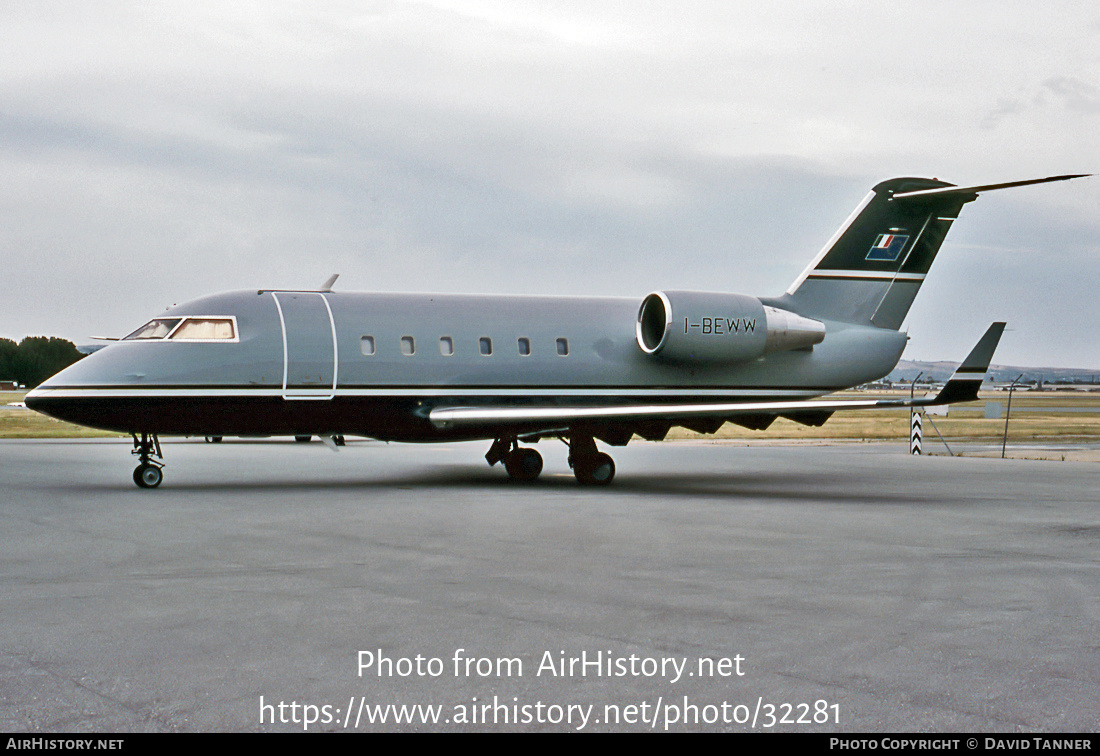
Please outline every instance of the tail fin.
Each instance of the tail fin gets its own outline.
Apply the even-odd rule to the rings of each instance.
[[[958,187],[935,179],[917,178],[895,178],[876,185],[859,206],[787,292],[786,298],[795,311],[807,316],[895,329],[900,327],[952,224],[965,204],[977,198],[978,192],[1081,177],[1075,174],[1006,183],[967,187]]]

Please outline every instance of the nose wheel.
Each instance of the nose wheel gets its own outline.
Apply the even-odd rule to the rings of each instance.
[[[142,488],[154,488],[160,485],[163,479],[162,469],[159,467],[150,463],[140,465],[134,470],[133,477],[135,484]]]
[[[163,459],[158,438],[155,434],[142,433],[140,441],[137,434],[133,434],[134,448],[131,453],[139,457],[139,464],[133,472],[134,483],[141,488],[157,488],[163,480],[163,463],[159,460]]]

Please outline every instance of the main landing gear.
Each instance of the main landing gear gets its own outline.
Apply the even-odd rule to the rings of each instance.
[[[162,469],[164,464],[160,461],[163,457],[158,439],[155,434],[142,433],[139,441],[137,434],[132,434],[134,445],[133,454],[139,457],[140,462],[133,472],[133,479],[136,485],[142,488],[156,488],[161,484],[163,477]]]
[[[540,474],[543,468],[543,459],[535,449],[519,447],[516,438],[496,439],[485,457],[491,466],[498,462],[502,462],[508,474],[513,480],[524,481],[531,481],[536,479]]]
[[[582,485],[600,486],[611,484],[615,474],[615,466],[611,456],[598,451],[594,439],[590,436],[575,435],[570,438],[568,462],[578,483]],[[491,466],[501,461],[510,478],[519,481],[531,481],[537,479],[543,468],[543,461],[541,455],[533,449],[519,446],[516,438],[497,438],[486,455],[487,460]]]
[[[570,449],[568,461],[579,484],[583,485],[600,486],[609,485],[613,480],[615,473],[615,466],[611,457],[605,453],[599,452],[592,436],[573,436],[570,441]]]

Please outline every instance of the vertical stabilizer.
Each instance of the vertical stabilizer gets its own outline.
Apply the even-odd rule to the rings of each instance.
[[[877,185],[786,293],[782,303],[804,316],[896,329],[901,326],[952,224],[965,204],[976,199],[979,192],[1079,178],[1084,175],[1061,175],[1006,183],[959,187],[936,179],[918,178],[894,178]]]
[[[916,195],[903,198],[895,195],[953,186],[934,179],[896,178],[878,184],[787,292],[799,312],[808,316],[896,329],[900,327],[948,231],[964,204],[976,198],[977,193]]]

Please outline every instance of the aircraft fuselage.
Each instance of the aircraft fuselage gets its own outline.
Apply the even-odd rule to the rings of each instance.
[[[725,363],[668,360],[643,352],[634,334],[641,299],[401,294],[251,290],[214,295],[171,308],[157,317],[168,321],[183,317],[233,318],[237,338],[225,340],[124,339],[96,352],[39,387],[33,404],[39,410],[77,423],[119,432],[170,435],[361,435],[385,440],[432,441],[484,438],[540,430],[535,427],[436,428],[426,418],[432,406],[592,406],[808,398],[873,380],[894,369],[907,337],[893,330],[826,322],[826,339],[812,348],[770,353],[750,361]],[[763,328],[763,323],[735,322],[718,314],[678,326],[721,339],[736,339],[742,329]]]

